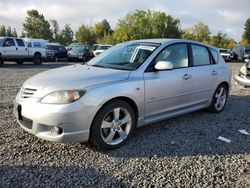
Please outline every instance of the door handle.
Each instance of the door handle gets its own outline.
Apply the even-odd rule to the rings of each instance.
[[[182,79],[188,80],[188,79],[192,78],[192,75],[188,74],[184,74],[182,77]]]
[[[218,72],[214,70],[210,73],[214,76],[219,74],[218,73]]]
[[[18,50],[18,47],[16,47],[16,50]]]

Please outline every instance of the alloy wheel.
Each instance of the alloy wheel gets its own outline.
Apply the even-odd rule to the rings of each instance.
[[[132,119],[130,114],[127,109],[120,107],[116,108],[115,108],[108,112],[104,118],[101,125],[101,136],[104,142],[108,144],[109,145],[117,145],[124,141],[129,134],[131,130],[132,124]]]
[[[227,95],[226,90],[224,87],[220,87],[217,91],[215,95],[215,103],[214,105],[217,111],[218,109],[218,111],[222,110],[226,102]]]

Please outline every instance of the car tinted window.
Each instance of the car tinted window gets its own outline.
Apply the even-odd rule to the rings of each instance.
[[[207,65],[211,64],[210,62],[210,58],[208,50],[204,47],[197,45],[191,45],[192,47],[193,63],[194,66]]]
[[[156,63],[160,61],[168,61],[173,63],[174,68],[183,68],[188,67],[188,52],[187,45],[185,44],[177,44],[166,47],[163,51],[162,51],[158,54],[154,61]]]
[[[4,41],[4,45],[7,46],[15,46],[15,43],[13,39],[8,38]]]
[[[20,46],[25,46],[23,40],[19,39],[16,39],[16,41],[19,47]]]
[[[213,49],[210,49],[210,51],[216,64],[218,63],[218,56],[219,58],[217,51]]]
[[[33,42],[33,47],[41,47],[41,43],[39,42]]]

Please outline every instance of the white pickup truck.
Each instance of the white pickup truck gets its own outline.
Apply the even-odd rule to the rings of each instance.
[[[7,61],[14,61],[18,64],[23,64],[24,61],[33,61],[35,65],[36,63],[37,65],[41,64],[43,59],[47,59],[46,58],[45,48],[39,47],[29,47],[25,41],[23,39],[11,37],[0,37],[0,65],[4,63],[5,59]]]

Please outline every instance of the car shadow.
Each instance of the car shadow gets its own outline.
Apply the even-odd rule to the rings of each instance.
[[[108,185],[112,185],[112,187],[127,187],[122,180],[119,180],[113,177],[109,174],[105,173],[101,171],[98,171],[94,168],[90,167],[86,167],[86,164],[83,164],[83,167],[78,167],[81,165],[75,166],[73,165],[67,166],[67,164],[58,166],[54,165],[55,166],[49,165],[26,165],[24,164],[19,166],[17,165],[2,165],[0,171],[1,183],[0,187],[4,187],[8,185],[8,187],[69,187],[103,187],[104,184],[106,188],[110,186]],[[30,180],[26,179],[30,177]]]
[[[123,158],[128,158],[149,157],[158,156],[162,157],[171,156],[181,157],[186,156],[211,155],[246,154],[244,153],[250,154],[250,136],[244,135],[237,130],[244,129],[250,133],[250,95],[248,96],[231,96],[224,111],[219,114],[215,114],[204,111],[206,110],[191,113],[152,124],[138,129],[124,146],[112,151],[105,152],[99,151],[111,156]],[[220,135],[231,140],[231,143],[224,142],[217,139]],[[246,112],[241,113],[240,109]]]

